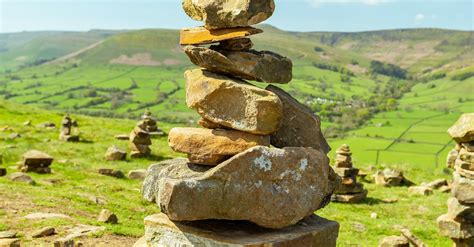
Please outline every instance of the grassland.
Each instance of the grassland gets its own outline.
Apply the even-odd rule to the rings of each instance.
[[[5,199],[0,214],[0,229],[13,229],[23,233],[48,225],[53,225],[60,231],[76,224],[103,225],[94,220],[102,208],[110,209],[119,216],[120,225],[105,225],[108,229],[95,239],[83,240],[96,242],[105,241],[112,243],[130,243],[143,233],[142,221],[144,216],[158,212],[157,207],[144,201],[140,194],[140,182],[126,179],[118,179],[97,175],[97,169],[101,167],[109,167],[127,172],[133,169],[145,168],[160,160],[177,156],[169,148],[165,137],[153,140],[153,158],[121,162],[106,162],[103,157],[105,150],[113,143],[126,150],[126,143],[114,140],[113,135],[127,132],[134,126],[134,121],[76,116],[80,125],[80,133],[85,142],[77,143],[64,143],[57,140],[58,131],[37,127],[41,122],[52,121],[59,124],[61,113],[40,110],[2,101],[0,105],[0,126],[9,126],[16,132],[22,134],[21,138],[12,140],[8,139],[9,132],[0,132],[1,145],[0,149],[4,156],[4,164],[10,174],[16,170],[14,166],[24,152],[30,149],[39,149],[47,152],[56,158],[53,168],[54,173],[49,175],[31,174],[37,183],[33,186],[10,182],[7,178],[0,178],[0,196]],[[384,188],[365,181],[365,185],[369,190],[369,199],[360,205],[331,204],[317,214],[341,222],[339,246],[375,246],[384,235],[397,234],[398,225],[406,226],[431,246],[445,246],[450,242],[437,235],[435,218],[443,213],[448,195],[437,192],[430,197],[410,196],[405,188]],[[375,166],[376,168],[395,167],[404,169],[407,177],[418,183],[442,177],[449,179],[450,175],[439,169],[412,160],[405,163],[395,159]],[[364,149],[370,149],[371,139],[364,141],[364,137],[354,137],[346,140],[330,140],[331,146],[336,147],[343,142],[349,142],[353,149],[356,166],[366,170],[374,157]],[[73,220],[51,220],[31,222],[21,217],[33,212],[57,212],[72,216]],[[99,205],[89,200],[93,195],[107,200],[107,205]],[[161,123],[161,127],[167,132],[173,125]],[[398,199],[397,203],[384,203],[383,199]],[[33,120],[33,126],[23,126],[23,122]],[[369,218],[372,212],[377,212],[379,219]],[[400,116],[404,112],[395,112],[384,115]],[[449,119],[455,119],[455,114],[449,115],[442,125]],[[396,129],[393,129],[393,136],[397,137]],[[432,112],[426,112],[426,116],[431,116]],[[389,133],[389,131],[381,131],[378,133]],[[394,121],[392,126],[399,122]],[[406,112],[405,117],[410,117]]]

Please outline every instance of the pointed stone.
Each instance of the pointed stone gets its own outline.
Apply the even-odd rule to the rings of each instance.
[[[153,190],[163,213],[167,214],[171,220],[182,221],[191,221],[209,219],[247,220],[268,228],[280,228],[292,225],[303,219],[328,203],[336,185],[337,177],[328,164],[328,159],[325,154],[311,148],[294,148],[276,149],[258,146],[239,154],[211,169],[206,169],[201,166],[190,165],[184,160],[162,169],[158,175],[148,173],[157,181],[150,183],[155,185]]]
[[[182,29],[180,33],[180,45],[200,45],[214,43],[227,40],[244,37],[261,33],[263,32],[263,30],[251,27],[228,28],[224,29],[212,30],[208,30],[203,27],[192,28]]]
[[[320,118],[316,115],[306,106],[300,103],[290,95],[276,86],[270,85],[266,89],[276,94],[283,103],[283,116],[281,128],[271,136],[271,144],[278,148],[289,147],[312,147],[327,154],[331,150],[321,131],[321,125]]]
[[[259,135],[267,135],[276,131],[280,128],[282,117],[282,104],[279,98],[272,92],[256,87],[241,80],[228,77],[203,70],[198,69],[185,72],[186,82],[186,102],[188,107],[195,110],[204,118],[215,123],[237,130]]]

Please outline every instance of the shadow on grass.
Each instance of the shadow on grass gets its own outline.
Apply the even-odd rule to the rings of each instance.
[[[393,201],[393,202],[371,197],[368,197],[359,203],[358,204],[374,205],[383,204],[393,204],[397,202],[398,201]]]

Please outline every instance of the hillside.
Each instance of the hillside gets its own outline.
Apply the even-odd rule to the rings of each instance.
[[[37,149],[47,152],[56,158],[52,166],[53,173],[48,175],[30,174],[36,182],[34,186],[10,181],[7,177],[0,177],[0,223],[0,230],[14,230],[19,232],[24,243],[31,245],[49,244],[54,240],[65,235],[69,228],[82,224],[105,227],[105,231],[80,241],[86,245],[103,243],[116,246],[130,245],[139,237],[143,235],[143,218],[147,215],[157,213],[158,207],[141,199],[140,192],[141,186],[139,180],[121,179],[99,175],[96,170],[106,167],[120,170],[126,173],[133,169],[146,168],[157,161],[178,156],[168,146],[166,137],[153,140],[152,151],[153,156],[149,159],[131,160],[120,162],[105,162],[104,157],[105,149],[114,144],[126,150],[127,142],[114,140],[113,135],[127,133],[134,127],[134,121],[110,119],[73,115],[79,124],[79,132],[84,141],[77,143],[64,143],[57,140],[59,129],[50,130],[40,127],[40,123],[49,122],[60,123],[61,113],[37,109],[0,100],[0,129],[9,126],[10,130],[0,131],[0,151],[3,155],[3,167],[7,168],[9,174],[17,171],[15,165],[26,150]],[[376,246],[380,239],[388,235],[399,234],[398,226],[402,225],[409,228],[429,246],[447,246],[451,241],[438,235],[435,218],[446,211],[446,201],[449,195],[437,191],[430,197],[410,195],[406,187],[389,188],[376,185],[369,181],[364,181],[364,185],[369,191],[369,198],[361,204],[341,204],[333,203],[317,213],[321,216],[338,221],[341,225],[339,246],[360,246],[362,238],[365,246]],[[430,169],[407,165],[403,167],[407,177],[417,183],[442,178],[449,178],[451,174],[445,174],[439,169]],[[51,237],[31,240],[26,236],[32,231],[45,226],[54,226],[59,233]],[[119,216],[119,224],[111,225],[97,222],[96,217],[102,208],[110,210]],[[24,216],[36,212],[62,213],[72,218],[66,219],[27,220]],[[357,157],[356,166],[365,170],[369,167],[358,160],[365,154],[361,148],[353,144],[354,153]],[[161,126],[167,133],[173,125],[160,123]],[[21,138],[9,139],[10,133],[20,133]],[[32,126],[24,126],[23,121],[32,120]],[[375,220],[369,216],[374,211],[379,217]],[[330,139],[330,145],[336,147],[338,143]],[[376,165],[374,169],[383,169],[383,165]],[[102,203],[96,202],[99,197]]]

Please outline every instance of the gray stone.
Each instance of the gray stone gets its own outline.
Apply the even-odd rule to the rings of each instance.
[[[455,124],[450,128],[449,128],[448,132],[450,135],[456,142],[461,143],[467,143],[473,141],[474,141],[474,113],[466,113],[461,115],[461,116]]]
[[[10,180],[14,181],[15,182],[19,182],[26,183],[31,185],[35,183],[33,179],[28,175],[24,173],[20,173],[18,172],[10,175]]]
[[[308,217],[294,225],[281,229],[276,230],[263,228],[249,222],[235,221],[210,220],[193,222],[172,222],[164,213],[145,217],[145,237],[135,245],[136,247],[155,246],[197,246],[220,247],[239,247],[260,246],[271,247],[286,246],[323,247],[334,247],[338,238],[339,224],[314,215]]]
[[[472,204],[474,204],[474,180],[469,179],[462,177],[459,173],[455,172],[453,174],[453,179],[452,190],[453,196],[457,198],[461,203]]]
[[[379,247],[409,247],[409,240],[402,236],[390,236],[388,237],[383,238],[379,244]]]
[[[124,178],[125,176],[122,171],[106,168],[100,168],[98,171],[99,174],[112,177],[119,178]]]
[[[118,148],[118,147],[114,145],[107,149],[105,156],[105,159],[109,161],[122,161],[126,159],[126,152]]]
[[[449,214],[445,214],[438,217],[437,221],[440,235],[454,239],[466,239],[474,237],[474,226],[472,220],[471,222],[462,220],[458,220],[453,216]]]
[[[215,29],[239,27],[251,26],[262,22],[269,18],[273,14],[275,7],[274,0],[183,0],[183,8],[187,15],[193,19],[199,21],[203,21],[207,29]]]
[[[456,218],[464,219],[469,221],[474,222],[474,205],[472,204],[461,204],[456,198],[452,197],[452,198],[448,199],[448,214]]]
[[[276,94],[279,98],[283,105],[283,113],[282,124],[278,131],[271,135],[271,144],[278,148],[289,147],[312,147],[327,154],[331,149],[328,144],[321,131],[321,125],[320,118],[316,115],[306,106],[300,103],[290,95],[281,89],[270,84],[266,89]]]
[[[129,179],[136,180],[144,180],[146,176],[146,169],[139,169],[137,170],[133,170],[129,171],[128,176]]]
[[[112,224],[117,224],[118,222],[118,217],[113,213],[109,210],[105,209],[102,209],[97,219],[100,222]]]
[[[50,236],[54,234],[55,234],[55,228],[51,227],[45,227],[33,232],[31,235],[34,238],[40,238]]]
[[[327,205],[335,188],[338,176],[333,172],[328,163],[329,161],[325,154],[312,148],[294,148],[276,149],[258,146],[239,154],[209,170],[183,162],[164,168],[157,177],[159,181],[155,195],[163,213],[167,214],[172,220],[181,221],[191,221],[209,219],[247,220],[268,228],[282,228],[293,224],[310,215],[315,211]]]
[[[13,231],[0,231],[0,239],[7,238],[15,238],[17,236],[17,232]]]
[[[256,50],[240,51],[217,50],[204,47],[194,46],[187,46],[183,49],[192,62],[196,65],[218,74],[225,74],[247,80],[252,80],[269,83],[280,83],[285,84],[291,81],[292,77],[292,69],[293,65],[290,59],[269,51],[254,51]]]
[[[421,195],[426,196],[431,195],[433,194],[433,190],[429,187],[425,186],[412,186],[408,188],[409,193],[415,195]]]

